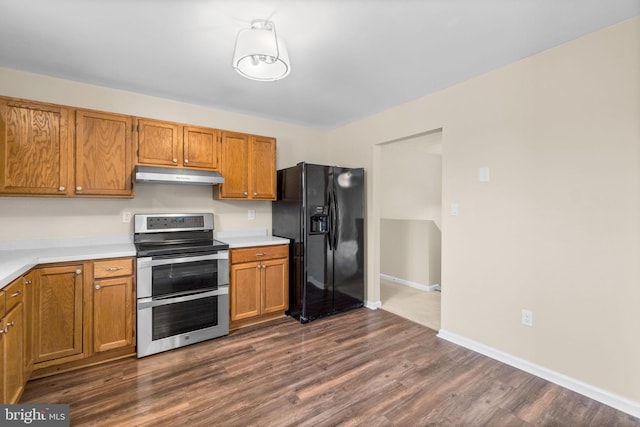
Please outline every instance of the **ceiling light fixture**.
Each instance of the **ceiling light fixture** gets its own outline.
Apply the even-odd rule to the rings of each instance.
[[[274,23],[267,20],[253,20],[250,27],[239,31],[236,40],[233,58],[233,68],[241,75],[252,80],[263,81],[275,81],[286,77],[290,72],[290,63],[286,47],[282,40],[277,36]]]

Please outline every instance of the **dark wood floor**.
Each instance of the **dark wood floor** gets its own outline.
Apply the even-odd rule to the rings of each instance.
[[[438,338],[434,331],[381,310],[358,309],[344,314],[302,325],[287,317],[269,325],[242,330],[225,337],[141,359],[128,359],[29,382],[20,403],[70,403],[71,425],[230,426],[424,426],[428,425],[463,426],[639,426],[640,420],[516,369]]]

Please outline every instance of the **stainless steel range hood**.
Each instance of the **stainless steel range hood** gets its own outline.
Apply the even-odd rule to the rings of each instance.
[[[204,171],[188,169],[142,166],[136,166],[135,171],[135,178],[136,182],[151,183],[180,184],[205,185],[214,185],[224,183],[224,179],[219,172],[209,171]]]

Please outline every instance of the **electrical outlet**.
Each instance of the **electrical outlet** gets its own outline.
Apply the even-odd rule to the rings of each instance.
[[[255,220],[256,213],[255,209],[249,209],[248,212],[248,220]]]
[[[521,320],[522,324],[526,325],[527,326],[533,326],[533,314],[531,310],[528,310],[522,309],[522,316]]]
[[[132,213],[128,211],[124,211],[122,214],[122,222],[125,223],[131,223]]]

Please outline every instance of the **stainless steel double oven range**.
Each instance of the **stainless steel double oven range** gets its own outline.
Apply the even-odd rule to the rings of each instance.
[[[134,241],[137,253],[137,355],[141,357],[228,334],[229,330],[228,316],[229,306],[228,287],[229,283],[228,262],[228,245],[213,239],[213,213],[195,214],[134,215]]]

